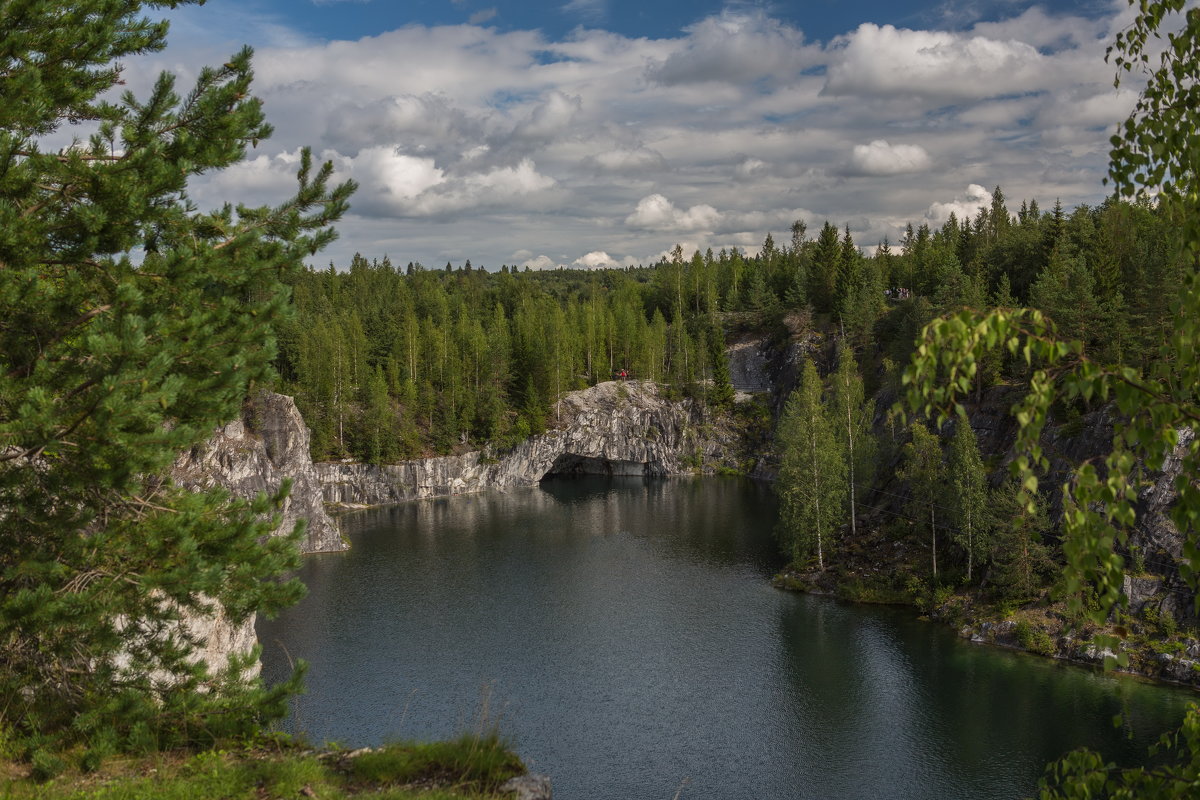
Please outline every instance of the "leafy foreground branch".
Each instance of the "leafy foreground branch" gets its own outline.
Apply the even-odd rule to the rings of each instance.
[[[1151,755],[1161,755],[1163,761],[1158,766],[1121,769],[1110,763],[1105,763],[1099,755],[1087,750],[1079,750],[1050,765],[1040,796],[1044,800],[1089,800],[1093,798],[1112,798],[1116,800],[1153,800],[1157,798],[1191,798],[1200,795],[1200,707],[1192,704],[1179,731],[1162,735],[1158,744],[1151,748]]]

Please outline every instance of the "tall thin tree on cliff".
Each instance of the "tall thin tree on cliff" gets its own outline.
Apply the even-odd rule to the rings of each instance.
[[[874,414],[874,401],[865,399],[863,384],[852,349],[846,341],[839,342],[837,371],[830,377],[830,420],[835,431],[835,436],[844,454],[846,469],[847,506],[849,514],[851,536],[857,536],[857,506],[860,502],[859,488],[871,486],[873,467],[877,448],[871,430]]]
[[[846,461],[835,437],[834,426],[822,401],[822,383],[814,365],[810,359],[805,364],[800,383],[788,398],[778,431],[778,440],[781,451],[781,464],[776,489],[781,499],[780,536],[795,562],[802,563],[815,558],[819,571],[824,571],[833,533],[843,520],[846,495]]]
[[[988,553],[991,527],[987,522],[989,509],[986,474],[973,429],[967,420],[958,420],[951,442],[948,463],[948,472],[954,488],[950,503],[954,516],[954,539],[967,551],[967,582],[972,580],[977,553]]]
[[[0,5],[0,493],[0,724],[45,752],[74,740],[100,751],[203,740],[253,730],[265,716],[281,712],[284,693],[245,679],[243,661],[212,673],[192,656],[196,638],[178,625],[182,615],[224,615],[235,622],[295,600],[301,588],[294,582],[269,580],[296,565],[296,537],[269,538],[271,501],[233,502],[221,491],[191,494],[161,479],[176,455],[237,414],[250,385],[267,377],[275,350],[272,328],[288,305],[284,279],[335,236],[329,225],[344,212],[352,184],[329,188],[330,164],[315,170],[305,150],[296,196],[274,208],[225,207],[206,214],[195,210],[186,194],[189,177],[232,165],[270,132],[258,100],[250,96],[251,52],[244,49],[218,68],[201,70],[194,87],[181,94],[172,75],[161,75],[144,101],[127,93],[114,103],[105,93],[122,81],[117,59],[162,49],[168,25],[141,17],[146,7],[173,7],[187,0],[24,0]],[[88,137],[60,150],[43,148],[43,136],[71,131],[77,122],[91,123]]]
[[[905,508],[915,521],[918,529],[926,529],[930,536],[932,577],[935,582],[938,577],[937,548],[938,510],[945,487],[946,472],[938,436],[919,421],[910,426],[911,440],[904,448],[904,464],[899,473],[901,478],[909,484],[910,498]]]

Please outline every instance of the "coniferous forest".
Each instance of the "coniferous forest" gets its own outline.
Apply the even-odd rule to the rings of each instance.
[[[905,419],[895,403],[921,330],[933,319],[965,309],[1033,307],[1044,312],[1062,338],[1078,340],[1101,361],[1149,367],[1172,324],[1171,303],[1185,275],[1173,228],[1152,204],[1112,200],[1095,207],[1041,209],[1036,199],[1023,200],[1014,213],[997,186],[990,205],[935,229],[910,225],[900,243],[879,242],[868,257],[845,229],[826,222],[814,238],[798,220],[782,246],[768,232],[757,255],[728,251],[672,255],[649,267],[602,270],[479,270],[465,264],[434,269],[357,256],[348,266],[300,272],[292,288],[295,313],[281,329],[278,374],[283,390],[294,394],[311,430],[315,460],[349,459],[380,464],[483,446],[510,446],[555,424],[556,398],[625,373],[661,383],[674,395],[698,398],[714,409],[730,409],[733,392],[725,355],[726,337],[746,331],[778,340],[813,338],[831,344],[813,349],[791,395],[778,411],[772,468],[783,504],[779,543],[800,570],[838,565],[838,550],[857,540],[865,513],[867,528],[898,524],[930,554],[920,562],[892,566],[888,594],[864,588],[863,595],[917,600],[933,586],[965,581],[1001,598],[1027,600],[1046,590],[1062,557],[1046,511],[1051,497],[1042,491],[1032,514],[1022,513],[1017,488],[993,465],[984,465],[970,425],[933,426],[929,418]],[[996,387],[1024,385],[1032,368],[1020,355],[993,353],[982,359],[967,394],[975,402]],[[1077,420],[1091,405],[1076,401],[1058,409],[1063,420]],[[896,465],[899,484],[877,484],[882,464]]]
[[[911,225],[900,243],[878,242],[868,258],[848,233],[826,222],[814,238],[799,221],[783,245],[769,233],[754,257],[735,250],[685,255],[679,248],[655,266],[610,270],[482,271],[465,264],[433,269],[357,255],[350,264],[302,272],[292,286],[295,315],[281,330],[278,369],[284,390],[294,393],[313,432],[314,459],[352,458],[377,464],[447,452],[457,447],[518,441],[552,423],[554,400],[563,393],[610,379],[620,370],[722,404],[730,397],[723,345],[728,331],[746,327],[774,331],[785,314],[801,315],[807,326],[843,338],[851,348],[869,394],[899,377],[921,328],[934,317],[957,309],[1032,305],[1046,311],[1064,337],[1080,339],[1103,358],[1141,364],[1153,356],[1170,321],[1169,307],[1182,275],[1171,228],[1150,205],[1113,201],[1097,207],[1043,210],[1032,199],[1012,212],[998,186],[992,204],[966,220],[952,217],[937,230]],[[987,365],[975,391],[1015,377],[1014,366],[999,360]]]

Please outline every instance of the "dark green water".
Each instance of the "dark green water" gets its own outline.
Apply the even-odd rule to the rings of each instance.
[[[863,798],[1017,798],[1032,793],[1047,761],[1084,744],[1122,762],[1139,762],[1159,732],[1176,724],[1193,695],[965,642],[941,626],[918,622],[908,611],[855,606],[773,590],[766,581],[779,565],[771,535],[777,509],[768,488],[737,479],[633,479],[554,480],[537,489],[420,502],[345,517],[352,551],[307,559],[301,574],[311,593],[298,607],[259,628],[268,680],[285,670],[288,656],[309,661],[308,694],[296,700],[291,726],[319,741],[368,746],[392,738],[447,738],[475,725],[483,706],[532,769],[552,776],[558,800],[659,800],[684,799]],[[1123,711],[1126,727],[1114,730],[1112,717]]]

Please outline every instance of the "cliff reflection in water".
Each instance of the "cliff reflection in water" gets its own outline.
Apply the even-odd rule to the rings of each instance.
[[[310,661],[309,694],[297,699],[292,723],[314,738],[360,746],[392,737],[451,737],[474,721],[482,687],[490,690],[492,712],[530,768],[553,776],[557,798],[671,798],[687,778],[681,798],[1018,797],[1031,793],[1046,761],[1081,743],[1129,761],[1141,758],[1146,744],[1179,718],[1189,695],[959,641],[951,631],[913,619],[910,611],[841,605],[829,599],[784,594],[766,583],[780,563],[771,534],[777,511],[768,487],[734,479],[583,479],[549,480],[536,489],[416,502],[344,517],[354,548],[348,553],[312,558],[302,568],[310,597],[276,621],[260,624],[268,679],[287,665],[283,651]],[[1111,727],[1111,717],[1127,709],[1132,741]]]

